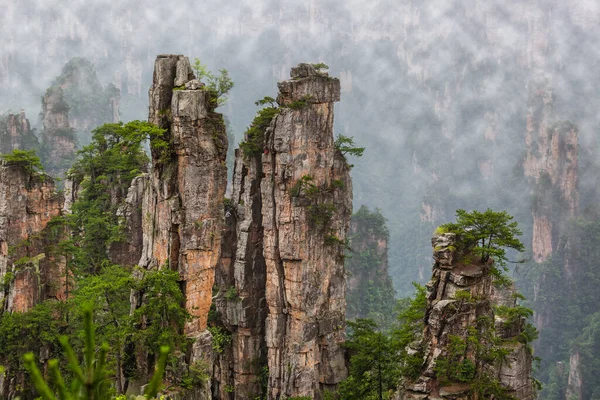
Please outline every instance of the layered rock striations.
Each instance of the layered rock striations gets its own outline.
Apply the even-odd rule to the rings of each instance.
[[[108,122],[118,123],[120,119],[119,113],[120,97],[120,91],[112,83],[103,87],[98,79],[94,65],[88,60],[77,56],[68,61],[64,66],[60,74],[52,84],[52,88],[59,88],[63,91],[65,100],[69,107],[69,115],[71,126],[79,144],[86,145],[90,142],[91,132],[96,127]]]
[[[267,307],[265,295],[266,275],[266,267],[263,251],[262,201],[261,182],[263,178],[261,156],[255,156],[245,159],[241,151],[237,149],[233,175],[232,196],[225,208],[225,228],[221,261],[216,273],[214,306],[219,320],[210,323],[221,324],[231,335],[231,345],[224,350],[223,354],[217,355],[213,375],[214,385],[213,392],[217,398],[253,399],[266,394],[265,381],[268,375],[267,366],[267,350],[265,342],[265,322],[267,315]]]
[[[345,299],[344,253],[351,210],[351,184],[348,165],[342,153],[335,148],[333,134],[333,103],[339,100],[340,88],[338,80],[317,71],[311,64],[301,64],[290,72],[292,79],[279,83],[278,107],[272,106],[274,116],[259,137],[246,136],[246,142],[253,141],[256,148],[243,147],[236,152],[232,197],[225,214],[228,227],[217,277],[215,308],[223,326],[232,334],[231,352],[219,357],[214,376],[217,398],[252,399],[262,395],[269,399],[280,399],[299,396],[321,399],[326,389],[333,389],[347,375],[342,345],[344,338],[346,304]],[[227,395],[222,388],[234,389]]]
[[[531,372],[532,356],[528,346],[519,340],[526,321],[521,317],[506,317],[517,305],[512,287],[499,287],[490,273],[491,264],[473,261],[474,255],[469,262],[456,248],[460,246],[454,233],[433,236],[434,258],[433,275],[427,286],[427,307],[425,317],[425,327],[419,347],[423,355],[423,363],[417,378],[405,381],[398,399],[462,399],[466,400],[489,398],[499,391],[520,400],[533,400],[536,396],[532,385]]]
[[[149,92],[149,121],[164,129],[162,137],[151,138],[153,168],[150,174],[143,175],[133,181],[125,207],[122,211],[125,215],[133,215],[141,204],[141,248],[135,238],[131,240],[132,246],[141,250],[139,265],[142,269],[168,268],[179,272],[185,299],[185,307],[193,318],[186,324],[185,333],[196,342],[188,360],[191,364],[211,354],[201,354],[207,343],[210,350],[210,336],[206,330],[214,280],[215,268],[220,258],[223,223],[223,202],[226,185],[225,157],[227,149],[227,141],[222,116],[214,112],[214,103],[209,93],[195,80],[187,57],[176,55],[159,55],[156,60],[152,87]],[[142,299],[134,296],[134,308]]]
[[[269,313],[266,323],[266,342],[268,349],[269,383],[269,398],[304,396],[320,399],[325,389],[332,389],[347,375],[342,346],[345,327],[345,278],[343,251],[352,208],[352,190],[348,164],[342,154],[335,148],[333,133],[333,103],[339,100],[340,89],[339,81],[317,73],[310,65],[302,64],[290,71],[292,79],[278,84],[280,93],[277,99],[282,108],[267,131],[262,162],[264,177],[261,183],[264,236],[264,253],[267,271],[266,296]],[[302,100],[306,105],[298,109],[289,107]]]
[[[23,110],[18,114],[7,113],[7,115],[0,117],[0,154],[10,153],[14,149],[27,150],[36,149],[39,145],[38,140]]]
[[[553,122],[554,94],[546,79],[540,77],[531,81],[529,85],[526,144],[527,151],[523,164],[524,175],[534,180],[533,197],[533,225],[532,248],[534,260],[539,263],[547,260],[557,249],[562,229],[568,220],[577,215],[579,206],[578,177],[578,127],[569,121]]]
[[[49,176],[32,172],[23,163],[10,163],[3,161],[0,168],[0,312],[26,312],[42,301],[50,298],[65,299],[65,286],[66,280],[64,275],[65,265],[64,259],[52,253],[52,247],[60,238],[60,228],[53,226],[53,219],[61,215],[63,204],[63,197],[56,193],[54,182]]]
[[[50,87],[46,92],[42,99],[42,110],[41,114],[43,129],[41,140],[43,144],[40,156],[45,166],[47,172],[52,176],[62,178],[71,166],[75,158],[75,154],[77,142],[74,131],[69,124],[69,106],[65,99],[63,90],[59,87]]]

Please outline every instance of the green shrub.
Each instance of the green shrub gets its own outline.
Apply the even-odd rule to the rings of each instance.
[[[308,95],[298,100],[294,101],[287,105],[287,107],[293,110],[300,110],[305,108],[309,106],[314,99],[314,97],[310,95]]]
[[[36,150],[23,150],[15,149],[10,153],[6,154],[2,154],[0,157],[6,162],[10,164],[15,164],[24,166],[27,171],[31,173],[41,173],[44,169],[39,157],[36,154]]]
[[[263,153],[265,146],[265,133],[271,122],[279,112],[279,108],[273,106],[269,106],[259,110],[250,126],[245,133],[245,140],[239,145],[245,157],[248,158]]]
[[[212,348],[215,352],[219,353],[223,353],[226,347],[230,345],[232,341],[231,333],[224,328],[217,326],[210,326],[206,329],[208,329],[212,336]]]
[[[236,301],[240,300],[240,297],[237,290],[235,286],[232,286],[228,288],[225,294],[225,298],[229,301]]]
[[[209,92],[211,100],[211,106],[215,108],[224,105],[227,101],[228,92],[233,88],[234,83],[231,79],[227,70],[225,69],[220,69],[218,75],[215,74],[208,70],[206,66],[202,64],[198,58],[195,58],[192,67],[198,80],[202,81],[206,81],[206,90]]]
[[[344,157],[348,154],[352,155],[356,157],[360,157],[364,154],[365,147],[357,147],[354,142],[354,138],[346,136],[340,134],[336,139],[334,145],[337,150],[341,152]]]
[[[23,357],[25,369],[29,372],[32,383],[43,400],[108,400],[114,398],[114,389],[110,386],[109,373],[106,367],[106,359],[109,348],[108,344],[104,343],[97,350],[95,340],[95,329],[92,322],[92,308],[87,306],[84,310],[84,365],[80,364],[67,336],[61,336],[59,340],[68,363],[67,367],[73,375],[72,381],[69,383],[64,379],[57,359],[53,359],[48,362],[48,369],[58,396],[54,392],[50,387],[35,363],[34,353],[28,353]],[[160,350],[160,354],[155,372],[145,391],[146,398],[155,398],[160,388],[165,370],[167,356],[169,352],[169,346],[163,346]]]

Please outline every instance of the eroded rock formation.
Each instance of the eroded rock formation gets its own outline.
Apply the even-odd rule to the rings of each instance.
[[[265,295],[266,275],[266,267],[263,252],[262,199],[261,182],[263,178],[261,156],[244,159],[241,151],[237,149],[234,169],[231,201],[227,205],[225,211],[226,231],[225,229],[221,261],[217,271],[215,285],[217,292],[214,301],[215,310],[219,313],[219,321],[232,336],[231,346],[225,349],[223,354],[217,356],[213,374],[215,382],[213,393],[219,398],[251,399],[267,393],[264,386],[267,375],[267,350],[265,342],[265,322],[267,315],[267,307]],[[233,389],[232,393],[226,393],[228,388]]]
[[[508,318],[493,306],[502,306],[509,309],[517,305],[512,287],[498,287],[490,273],[491,264],[467,260],[456,250],[458,246],[456,234],[446,233],[433,237],[434,261],[432,280],[427,285],[427,305],[424,334],[420,345],[424,356],[420,376],[413,380],[406,381],[398,399],[461,399],[466,400],[488,398],[492,395],[490,383],[494,381],[509,395],[521,400],[531,400],[535,398],[531,376],[532,355],[526,345],[517,339],[524,328],[525,321],[522,317]],[[476,388],[488,388],[487,392],[477,392]],[[495,356],[501,352],[507,353],[504,358]]]
[[[546,79],[538,78],[530,82],[528,103],[526,143],[527,151],[523,166],[525,176],[533,178],[534,182],[533,217],[533,228],[532,247],[534,260],[539,263],[547,260],[557,248],[562,228],[567,220],[577,215],[579,206],[578,179],[578,128],[569,121],[552,122],[553,114],[554,94]]]
[[[79,145],[87,145],[91,137],[91,131],[98,126],[108,122],[119,122],[120,91],[112,83],[103,88],[98,78],[94,66],[89,60],[79,57],[75,57],[65,64],[60,75],[54,80],[52,87],[61,89],[64,94],[64,98],[69,107],[69,115],[70,123]]]
[[[70,167],[75,157],[75,153],[77,142],[73,130],[69,124],[69,107],[65,99],[64,94],[62,89],[58,87],[50,87],[46,92],[42,99],[42,122],[43,126],[42,141],[44,144],[44,148],[40,155],[48,173],[52,176],[62,178]]]
[[[227,229],[221,264],[217,274],[216,309],[224,327],[232,333],[232,353],[220,355],[214,378],[219,398],[227,398],[224,388],[234,389],[233,399],[253,399],[262,392],[270,399],[304,396],[321,400],[325,389],[333,389],[347,375],[342,347],[345,325],[345,283],[343,254],[351,210],[351,184],[348,165],[343,155],[335,148],[333,134],[333,103],[339,100],[340,90],[339,81],[319,72],[310,64],[301,64],[290,72],[293,79],[279,83],[278,110],[265,132],[260,151],[248,152],[237,151],[231,201],[226,212]]]
[[[50,298],[65,299],[64,260],[53,254],[50,247],[58,242],[60,235],[60,228],[50,226],[52,219],[61,215],[63,203],[62,196],[56,193],[53,180],[47,175],[32,173],[24,164],[3,162],[0,166],[0,283],[0,312],[25,312],[42,301]]]
[[[331,389],[347,375],[342,346],[345,327],[345,284],[343,250],[352,208],[352,190],[348,163],[334,145],[333,128],[333,103],[339,100],[340,91],[339,80],[319,74],[310,65],[302,64],[291,70],[291,80],[279,83],[278,103],[283,106],[281,112],[275,117],[266,133],[266,149],[262,159],[264,177],[261,183],[263,204],[264,252],[267,270],[266,296],[269,312],[266,323],[266,341],[268,349],[269,381],[269,398],[305,396],[321,399],[324,389]],[[308,104],[300,109],[285,108],[300,99]],[[306,177],[311,177],[311,186],[293,190]]]
[[[351,251],[349,259],[346,263],[347,275],[347,319],[364,318],[371,318],[376,320],[380,325],[385,326],[392,322],[396,300],[396,296],[388,268],[388,247],[389,233],[385,223],[385,219],[378,210],[371,212],[366,206],[362,206],[352,217],[349,234]]]
[[[192,85],[194,77],[188,58],[180,55],[159,55],[156,60],[152,87],[149,92],[149,121],[164,129],[165,133],[159,138],[154,138],[151,144],[153,168],[150,174],[142,175],[133,181],[125,205],[120,211],[128,220],[127,230],[131,233],[127,244],[132,251],[139,252],[139,266],[144,269],[168,268],[179,272],[186,308],[193,318],[186,324],[185,331],[187,336],[194,340],[194,346],[186,360],[191,364],[201,360],[211,363],[210,335],[206,330],[216,266],[220,258],[223,223],[223,202],[226,185],[225,157],[227,149],[227,140],[222,115],[214,112],[214,104],[208,92],[198,85]],[[143,298],[134,296],[134,308]],[[202,400],[210,395],[205,392],[197,394]],[[137,360],[144,374],[144,361]],[[182,90],[184,85],[196,88]],[[138,228],[142,235],[136,235]]]
[[[22,109],[19,114],[14,114],[10,113],[0,118],[0,154],[4,154],[9,153],[13,150],[17,149],[24,150],[30,150],[38,147],[38,140],[31,128],[29,121],[25,115],[25,113]]]

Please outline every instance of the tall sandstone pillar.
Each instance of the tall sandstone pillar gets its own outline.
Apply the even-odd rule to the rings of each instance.
[[[263,179],[261,154],[245,157],[237,149],[233,177],[231,201],[226,207],[225,219],[226,227],[222,249],[222,259],[216,272],[215,285],[216,291],[214,299],[215,309],[220,317],[215,323],[222,324],[227,331],[231,333],[231,344],[216,356],[213,374],[213,392],[216,398],[246,400],[253,400],[264,395],[264,381],[267,363],[267,351],[265,341],[265,321],[267,314],[267,308],[265,296],[266,268],[263,250],[262,204],[261,183]]]
[[[217,357],[213,374],[213,394],[218,398],[253,399],[265,394],[269,400],[303,396],[321,400],[326,389],[333,389],[347,374],[343,351],[346,303],[345,299],[344,250],[352,207],[351,198],[352,190],[348,165],[343,155],[335,147],[333,133],[333,103],[339,100],[340,88],[339,81],[315,70],[311,64],[301,64],[291,71],[291,80],[279,83],[278,106],[275,115],[252,151],[236,151],[231,200],[225,214],[227,226],[221,262],[217,271],[215,305],[220,324],[232,334],[231,347]]]
[[[24,164],[1,161],[0,166],[0,281],[4,283],[0,288],[0,315],[4,312],[27,312],[37,304],[47,299],[65,299],[65,263],[64,259],[49,252],[51,246],[55,244],[62,233],[59,228],[50,226],[52,219],[61,216],[63,197],[56,192],[54,182],[48,175],[31,172]]]
[[[568,220],[578,215],[579,202],[578,179],[578,127],[569,121],[552,122],[554,111],[554,94],[547,80],[541,76],[529,81],[526,144],[527,152],[523,163],[524,175],[533,179],[533,221],[532,248],[534,261],[540,263],[548,260],[557,249],[562,230]]]
[[[149,121],[166,130],[162,139],[168,146],[152,146],[153,169],[150,175],[134,180],[131,191],[144,194],[133,197],[141,199],[143,233],[140,266],[147,269],[168,268],[179,272],[186,301],[185,306],[193,317],[186,327],[186,334],[193,338],[206,337],[207,317],[211,302],[215,268],[220,257],[221,237],[223,222],[223,202],[226,185],[226,167],[225,163],[227,140],[222,115],[214,112],[214,104],[209,93],[194,77],[188,58],[180,55],[159,55],[156,60],[152,86],[149,92]],[[192,355],[192,362],[200,356],[199,351],[196,347]]]
[[[266,324],[266,343],[268,348],[269,398],[274,399],[297,396],[307,396],[320,400],[325,389],[332,388],[347,375],[342,347],[345,337],[345,284],[343,251],[352,210],[352,190],[348,164],[341,153],[335,148],[333,133],[333,103],[339,101],[340,89],[339,80],[319,73],[309,64],[301,64],[291,71],[291,80],[278,83],[279,93],[277,100],[282,109],[266,131],[265,151],[262,156],[262,166],[264,177],[261,182],[264,253],[266,265],[266,297],[268,308]],[[298,102],[304,102],[305,106],[297,107]]]

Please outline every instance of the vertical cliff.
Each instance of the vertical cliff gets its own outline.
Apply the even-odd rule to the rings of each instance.
[[[578,179],[578,128],[569,121],[553,122],[554,94],[546,78],[539,77],[529,82],[529,93],[525,143],[527,151],[523,166],[525,176],[532,178],[534,182],[533,195],[533,225],[532,248],[534,260],[539,263],[547,260],[557,248],[562,229],[568,220],[577,215],[579,206]]]
[[[108,122],[119,122],[120,91],[112,84],[103,87],[98,79],[94,65],[89,60],[79,57],[74,57],[64,65],[60,75],[52,82],[52,87],[59,88],[63,91],[65,101],[69,107],[69,118],[71,126],[79,144],[86,145],[90,142],[90,132],[96,127]]]
[[[220,258],[223,223],[223,202],[226,185],[225,157],[227,149],[227,141],[222,115],[214,112],[214,102],[210,95],[194,77],[187,57],[176,55],[159,55],[156,60],[152,86],[149,92],[149,121],[166,130],[161,137],[151,137],[151,146],[153,167],[151,173],[134,180],[124,213],[129,209],[135,212],[137,203],[141,200],[141,213],[142,245],[139,266],[144,269],[168,268],[179,272],[186,308],[193,318],[186,326],[185,333],[196,342],[190,356],[191,364],[210,354],[200,354],[210,336],[206,330],[214,280],[215,268]],[[139,304],[139,297],[133,304]]]
[[[42,140],[43,145],[40,154],[42,160],[48,173],[52,176],[62,178],[64,177],[65,173],[71,166],[75,158],[75,153],[77,142],[74,132],[69,123],[69,106],[65,99],[63,90],[59,87],[50,87],[46,92],[42,99],[42,110],[41,114],[43,127]]]
[[[31,128],[29,121],[25,115],[25,113],[22,109],[19,114],[14,114],[10,113],[0,117],[0,154],[10,153],[13,149],[27,150],[36,149],[39,145],[38,140],[34,132]]]
[[[351,184],[348,165],[342,153],[335,148],[333,133],[333,103],[339,100],[340,88],[338,80],[318,71],[311,64],[301,64],[290,72],[293,79],[279,83],[278,107],[274,103],[261,111],[246,134],[245,141],[236,153],[232,197],[225,208],[226,228],[221,262],[216,274],[214,329],[224,329],[231,334],[231,346],[218,355],[213,377],[215,382],[213,394],[220,398],[253,399],[262,394],[273,400],[299,396],[321,399],[325,390],[334,388],[347,375],[343,352],[346,307],[344,258],[351,208]]]
[[[266,296],[269,312],[266,322],[266,342],[268,349],[269,383],[269,398],[305,396],[321,399],[325,389],[332,388],[347,375],[342,348],[344,338],[346,301],[343,251],[352,207],[352,189],[348,165],[342,154],[334,147],[333,126],[333,103],[339,100],[340,91],[339,80],[320,74],[310,65],[302,64],[291,70],[291,80],[280,82],[277,101],[282,106],[266,133],[262,165],[264,176],[261,183],[264,236],[264,252],[267,273]]]
[[[371,212],[366,206],[362,206],[352,217],[349,234],[351,251],[349,259],[346,263],[347,275],[347,319],[364,318],[372,318],[385,327],[392,322],[396,300],[396,296],[388,269],[388,248],[389,232],[386,226],[384,216],[377,210]]]
[[[522,342],[521,335],[525,328],[525,322],[522,316],[514,314],[517,307],[513,288],[500,285],[490,273],[491,265],[474,261],[475,256],[468,260],[461,253],[456,234],[446,233],[433,236],[434,258],[433,275],[427,286],[427,307],[425,317],[425,327],[421,341],[417,347],[423,353],[423,363],[417,378],[405,381],[399,399],[478,399],[497,398],[500,394],[522,400],[533,400],[535,396],[531,376],[532,355],[527,345]]]
[[[217,327],[221,326],[231,333],[231,346],[227,346],[217,358],[214,374],[215,383],[213,392],[217,398],[253,399],[266,394],[265,387],[267,376],[267,351],[265,341],[265,321],[267,314],[267,306],[265,297],[266,267],[263,252],[262,200],[261,181],[263,180],[261,154],[244,158],[241,150],[237,150],[234,168],[231,200],[225,205],[225,229],[222,251],[222,258],[216,273],[215,286],[214,308],[217,314],[210,323]]]
[[[0,312],[25,312],[43,300],[51,298],[65,299],[64,260],[57,259],[50,249],[60,239],[51,223],[52,219],[61,215],[63,203],[62,196],[56,193],[53,180],[49,176],[30,171],[27,166],[21,163],[10,163],[3,161],[0,167]]]

